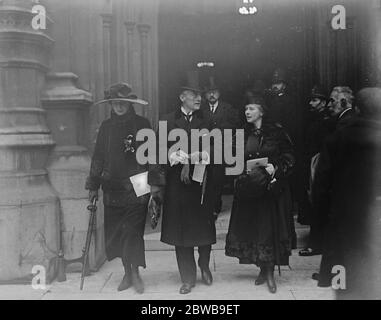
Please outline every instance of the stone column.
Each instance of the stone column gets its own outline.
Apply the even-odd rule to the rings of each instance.
[[[148,69],[149,65],[148,52],[148,33],[150,29],[150,26],[146,24],[139,24],[137,27],[140,34],[141,44],[141,61],[142,83],[142,91],[143,99],[148,99],[146,100],[150,101],[149,92],[149,82]],[[151,112],[152,108],[150,106],[150,111],[148,114],[147,108],[143,108],[143,116],[148,117],[152,124],[152,119]]]
[[[124,23],[126,28],[127,34],[126,44],[127,46],[127,58],[126,56],[128,75],[128,81],[131,85],[133,78],[133,39],[134,31],[136,23],[132,21],[128,21]]]
[[[35,2],[28,0],[2,0],[0,4],[0,191],[0,282],[22,278],[30,279],[33,265],[41,265],[46,268],[48,283],[54,276],[54,263],[59,245],[58,202],[54,191],[48,181],[46,166],[49,151],[55,145],[46,122],[46,114],[40,103],[40,92],[44,85],[45,74],[48,67],[49,55],[53,40],[46,34],[51,24],[47,20],[47,30],[36,30],[32,28],[32,8]]]
[[[63,248],[63,252],[66,259],[74,259],[81,256],[87,233],[89,213],[86,209],[88,202],[88,192],[84,188],[87,175],[88,176],[91,160],[85,145],[88,145],[88,129],[89,107],[92,103],[92,95],[88,92],[79,88],[77,84],[78,78],[75,74],[68,72],[49,74],[47,78],[47,83],[41,101],[47,112],[47,117],[56,145],[50,157],[48,168],[50,181],[57,192],[60,202],[60,217]],[[103,204],[98,205],[96,229],[93,235],[89,258],[91,269],[97,269],[105,260],[103,220]],[[69,267],[67,271],[74,270]]]

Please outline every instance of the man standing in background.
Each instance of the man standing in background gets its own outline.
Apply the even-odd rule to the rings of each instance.
[[[237,129],[239,125],[239,118],[236,110],[229,104],[220,99],[220,88],[216,85],[213,77],[209,77],[207,86],[205,88],[205,97],[206,101],[202,104],[201,109],[205,117],[207,118],[211,125],[211,129],[220,129],[223,137],[223,129]],[[222,209],[222,195],[225,178],[225,164],[215,165],[213,169],[214,170],[215,184],[215,193],[216,191],[214,210],[214,216],[216,220]],[[226,147],[224,142],[224,147]]]

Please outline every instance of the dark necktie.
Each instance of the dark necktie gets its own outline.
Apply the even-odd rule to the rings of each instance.
[[[192,114],[191,113],[187,114],[183,113],[186,121],[190,123],[192,120]]]

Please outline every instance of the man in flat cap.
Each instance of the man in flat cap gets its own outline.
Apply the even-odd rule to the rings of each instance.
[[[315,275],[319,286],[331,286],[331,280],[336,274],[337,270],[332,270],[334,266],[344,267],[346,283],[341,282],[341,289],[337,291],[339,299],[381,299],[380,259],[381,253],[380,247],[381,239],[381,166],[381,88],[374,87],[361,89],[356,96],[356,104],[361,114],[354,118],[344,126],[336,131],[325,143],[317,166],[315,179],[312,190],[312,198],[317,205],[324,204],[325,207],[319,210],[319,219],[327,223],[327,228],[319,274]]]
[[[110,118],[102,122],[97,137],[91,164],[90,173],[86,183],[86,188],[89,192],[89,198],[91,202],[98,197],[98,190],[101,186],[103,192],[105,239],[106,254],[109,261],[120,256],[124,267],[125,273],[117,291],[125,290],[133,286],[137,293],[143,293],[144,286],[139,274],[139,267],[146,267],[143,236],[147,211],[148,195],[136,196],[130,177],[145,172],[148,168],[139,164],[136,159],[136,150],[140,144],[135,139],[138,130],[151,127],[147,119],[136,114],[133,107],[134,103],[145,105],[149,104],[131,93],[131,87],[126,83],[118,83],[110,87],[105,93],[105,99],[97,103],[109,103],[112,109]]]
[[[207,117],[211,123],[212,129],[220,129],[223,137],[223,129],[237,129],[239,125],[239,119],[237,111],[229,104],[220,99],[221,94],[220,89],[216,84],[213,76],[208,78],[208,82],[204,90],[205,94],[205,102],[201,104],[201,109],[205,117]],[[215,190],[216,194],[214,210],[214,215],[216,220],[221,212],[222,206],[222,193],[225,180],[225,165],[214,165],[214,176],[216,179],[216,186]]]
[[[213,280],[209,265],[212,244],[216,243],[216,233],[213,214],[214,208],[214,190],[213,165],[206,165],[206,175],[207,179],[203,179],[202,183],[193,180],[193,176],[196,165],[192,164],[190,155],[191,135],[191,129],[210,129],[209,123],[200,110],[201,100],[201,91],[197,84],[191,84],[181,88],[179,96],[181,104],[175,111],[163,117],[162,121],[166,121],[168,132],[174,129],[182,129],[187,133],[188,143],[188,150],[175,150],[169,156],[170,164],[164,165],[155,165],[150,168],[149,177],[152,197],[162,199],[163,205],[161,242],[175,246],[177,263],[182,283],[179,294],[189,294],[196,283],[197,269],[194,254],[194,247],[198,247],[199,256],[198,263],[204,284],[211,285]],[[173,147],[174,141],[169,147]]]

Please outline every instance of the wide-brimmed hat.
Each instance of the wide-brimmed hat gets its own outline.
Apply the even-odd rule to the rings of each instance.
[[[311,91],[311,93],[310,97],[312,98],[316,98],[321,99],[328,100],[327,92],[319,85],[315,84],[317,85],[314,85]]]
[[[138,104],[143,105],[148,105],[148,102],[144,100],[140,99],[136,95],[132,93],[132,87],[127,83],[115,83],[117,84],[112,84],[108,89],[104,91],[104,99],[96,102],[95,105],[107,102],[116,101],[124,101]]]

